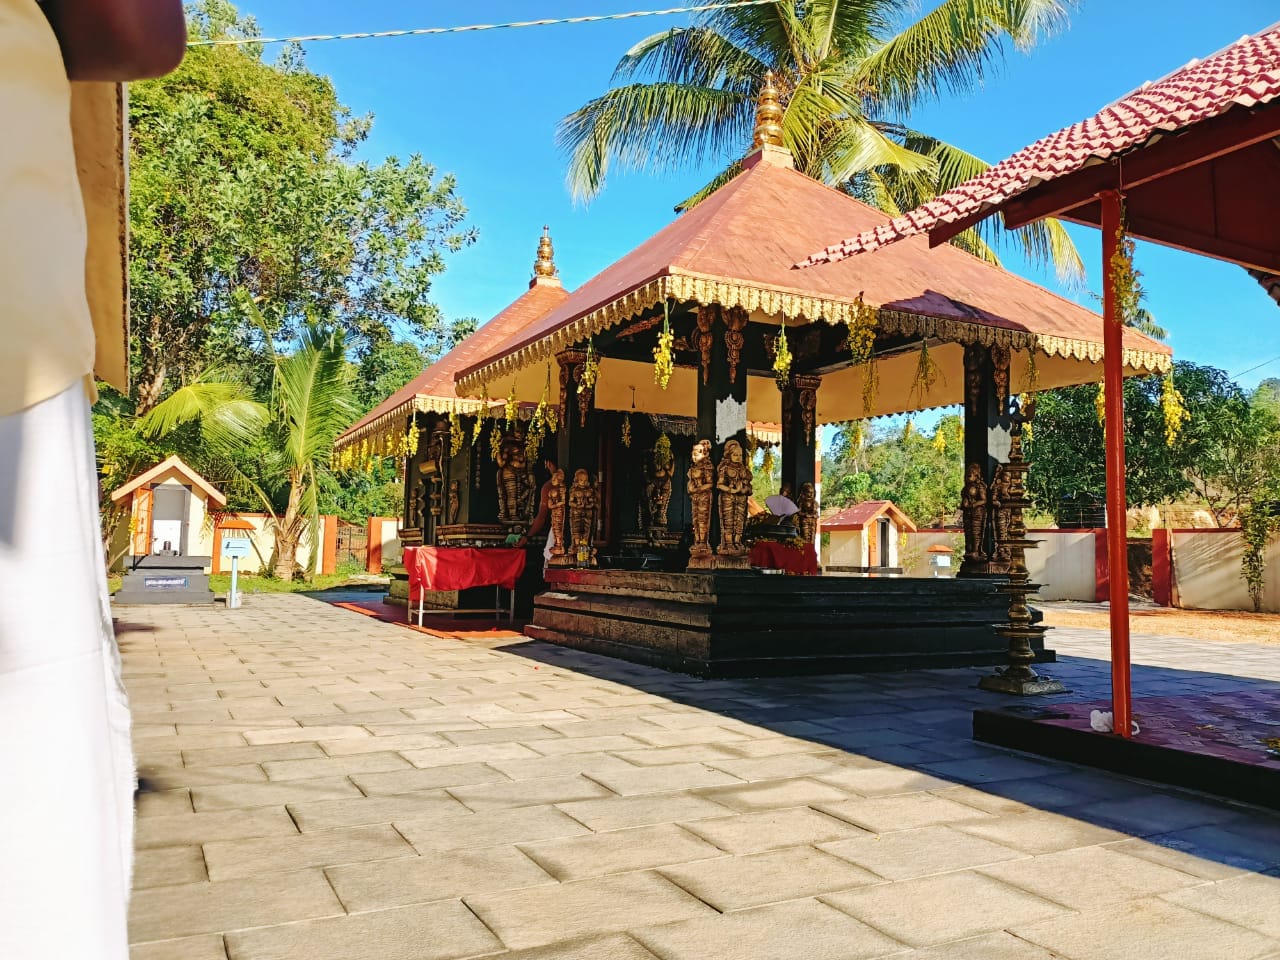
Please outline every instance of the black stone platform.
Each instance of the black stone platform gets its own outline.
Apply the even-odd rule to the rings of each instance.
[[[1070,713],[1052,706],[1018,705],[973,712],[973,736],[975,740],[1122,774],[1280,810],[1280,765],[1228,756],[1161,743],[1152,743],[1060,724]]]
[[[547,572],[548,590],[536,597],[532,622],[524,629],[528,637],[710,678],[866,672],[1004,664],[1007,644],[992,628],[1007,618],[1008,600],[993,580],[773,576],[751,572],[668,573],[614,570],[551,569]],[[1039,661],[1055,660],[1053,651],[1036,649]]]
[[[121,587],[112,598],[113,603],[119,605],[142,604],[211,604],[215,600],[205,569],[210,565],[211,557],[179,557],[158,555],[138,558],[125,574]]]

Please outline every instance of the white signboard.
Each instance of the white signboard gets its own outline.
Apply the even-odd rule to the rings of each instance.
[[[223,535],[221,549],[222,556],[228,558],[237,558],[249,556],[252,548],[248,537],[234,537]]]

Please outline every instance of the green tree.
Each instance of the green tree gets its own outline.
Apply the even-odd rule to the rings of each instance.
[[[305,533],[310,532],[310,543],[317,544],[321,489],[335,438],[356,417],[347,374],[343,331],[311,324],[303,328],[290,352],[277,351],[266,336],[266,355],[272,371],[271,389],[265,403],[252,398],[242,383],[212,372],[177,390],[139,420],[143,434],[163,437],[194,422],[200,424],[201,440],[213,453],[232,461],[249,449],[258,467],[253,474],[236,467],[236,481],[253,494],[269,516],[275,533],[274,573],[283,580],[292,580],[297,570],[295,555]]]
[[[932,435],[925,436],[914,428],[890,421],[867,429],[861,424],[847,425],[839,431],[823,466],[825,504],[838,507],[871,499],[890,499],[922,527],[951,523],[959,507],[963,466],[963,438],[961,418],[953,413],[941,417]]]
[[[891,214],[901,213],[987,169],[979,158],[907,124],[911,111],[946,94],[977,89],[1010,44],[1024,50],[1064,23],[1073,0],[944,0],[922,15],[908,0],[783,0],[760,6],[697,13],[691,26],[657,33],[635,44],[619,61],[612,79],[614,86],[561,120],[557,139],[569,157],[568,183],[577,197],[590,198],[602,189],[610,166],[654,170],[740,158],[751,139],[757,94],[767,71],[773,71],[781,91],[783,139],[801,171],[823,182],[840,187]],[[1014,237],[1033,260],[1053,263],[1063,277],[1082,278],[1082,262],[1061,224],[1048,219],[1016,231]],[[958,236],[956,243],[992,261],[1002,229],[996,217]],[[736,159],[681,208],[694,204],[741,170]]]
[[[371,127],[370,117],[355,117],[339,102],[329,79],[306,70],[300,49],[287,48],[275,63],[264,62],[262,46],[193,47],[180,68],[164,78],[131,85],[131,284],[134,336],[132,344],[138,413],[145,414],[164,397],[171,376],[183,383],[211,364],[255,357],[260,333],[248,320],[243,300],[259,305],[270,335],[289,339],[316,316],[343,328],[348,346],[358,354],[394,334],[423,339],[441,335],[442,316],[429,297],[432,279],[444,269],[444,254],[470,242],[475,234],[462,225],[466,212],[451,176],[441,176],[418,156],[374,165],[350,158]],[[257,36],[257,25],[224,0],[202,0],[188,11],[192,36],[202,39]]]

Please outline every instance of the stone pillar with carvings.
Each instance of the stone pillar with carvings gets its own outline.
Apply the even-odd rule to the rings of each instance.
[[[585,349],[570,349],[556,355],[559,373],[559,396],[560,412],[556,456],[557,466],[564,471],[567,478],[574,478],[578,470],[583,470],[593,484],[599,477],[599,438],[593,390],[579,390],[587,355]],[[552,557],[552,566],[573,564],[576,560],[570,551],[561,557]]]
[[[1000,542],[1000,530],[1007,528],[1005,507],[999,497],[1004,477],[999,467],[1009,460],[1011,422],[1010,417],[1010,351],[1001,345],[968,344],[964,349],[964,425],[965,485],[962,497],[962,525],[966,532],[966,554],[958,572],[960,577],[1006,575],[1009,569],[1008,557]]]
[[[711,440],[711,460],[715,463],[722,461],[726,442],[736,440],[743,451],[747,446],[747,370],[743,355],[744,333],[749,315],[740,307],[723,308],[715,303],[698,307],[700,314],[711,320],[710,354],[706,361],[707,377],[698,376],[697,407],[697,437]],[[714,548],[720,541],[720,512],[713,507],[710,511],[709,543]]]
[[[816,445],[817,433],[816,412],[817,392],[821,384],[821,377],[797,374],[792,377],[787,388],[782,391],[782,406],[781,482],[797,493],[804,484],[816,484]]]

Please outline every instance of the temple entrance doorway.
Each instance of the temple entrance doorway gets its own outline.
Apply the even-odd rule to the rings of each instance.
[[[151,553],[157,555],[187,556],[188,522],[191,491],[185,486],[170,483],[157,485],[153,489],[154,498]]]
[[[879,559],[877,565],[883,569],[892,566],[890,555],[890,540],[891,536],[890,521],[886,516],[877,519],[877,538]]]

